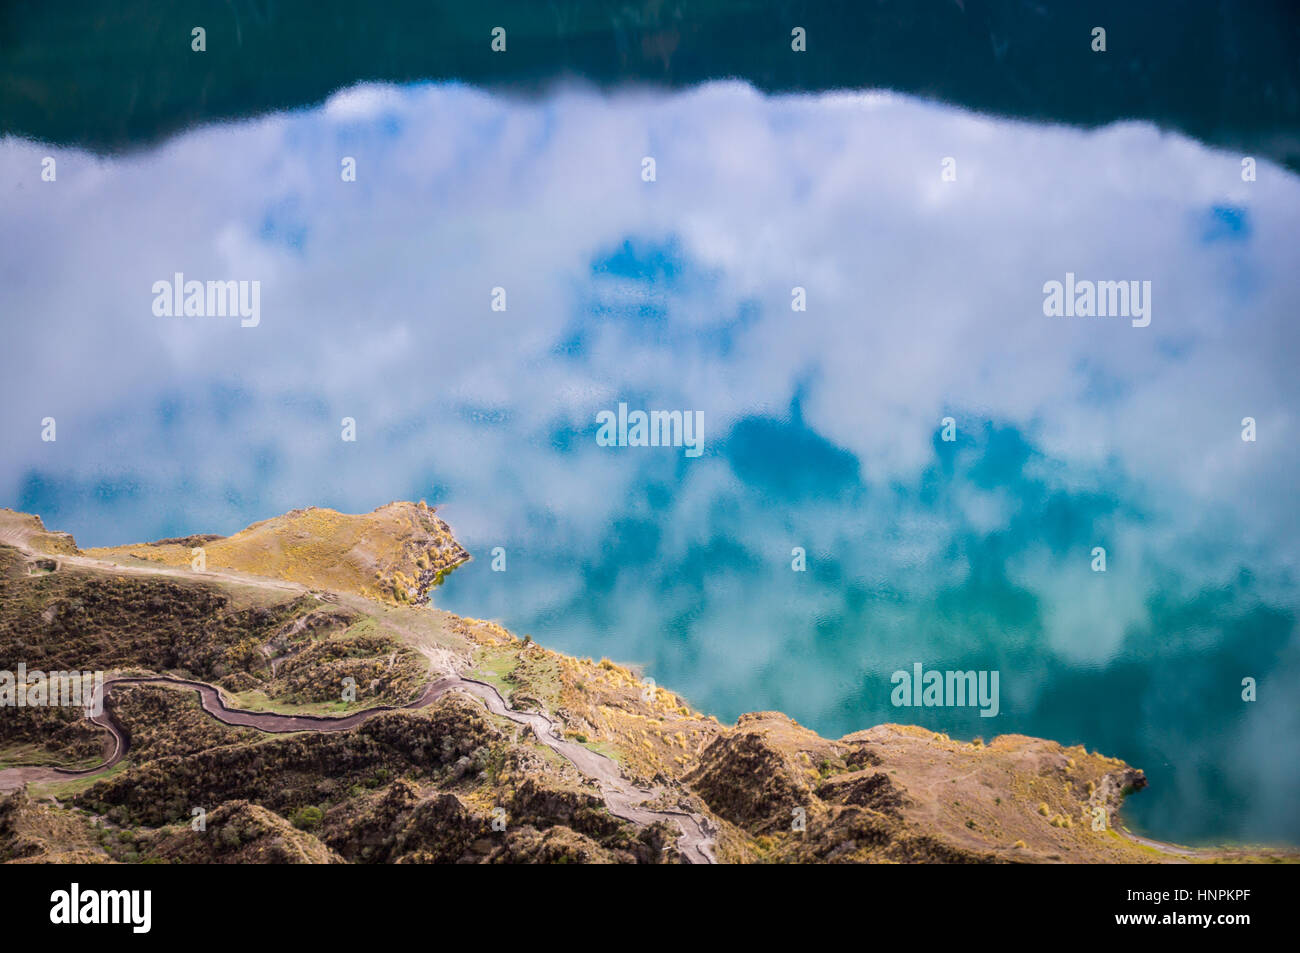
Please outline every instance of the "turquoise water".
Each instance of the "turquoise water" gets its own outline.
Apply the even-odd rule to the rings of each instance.
[[[1241,180],[1241,157],[1137,121],[1088,131],[990,118],[896,94],[767,95],[734,81],[676,92],[559,90],[518,101],[451,84],[353,87],[312,108],[186,132],[151,150],[108,158],[9,138],[0,141],[6,235],[0,310],[6,317],[3,501],[95,545],[240,527],[312,503],[357,512],[400,498],[430,500],[476,557],[435,593],[441,607],[501,622],[561,651],[630,662],[719,718],[777,708],[830,737],[886,721],[916,722],[966,738],[1018,731],[1084,745],[1143,767],[1153,783],[1130,807],[1137,826],[1175,840],[1300,840],[1296,610],[1296,255],[1300,181],[1262,156],[1256,182]],[[191,278],[260,280],[261,319],[155,316],[151,286],[179,271]],[[894,708],[890,674],[924,667],[999,672],[998,716],[967,708]],[[1043,286],[1070,273],[1087,280],[1151,281],[1151,320],[1044,316]],[[701,413],[703,449],[597,445],[597,414],[619,406]],[[58,159],[57,188],[29,175],[47,154]],[[341,156],[357,159],[357,182],[340,180]],[[57,441],[39,440],[43,417],[58,419]],[[342,417],[356,419],[357,441],[340,440]],[[1244,677],[1258,680],[1258,701],[1241,700]],[[1257,440],[1240,439],[1245,416],[1257,419]],[[956,181],[942,180],[943,158],[956,158]],[[1106,548],[1106,572],[1093,572],[1095,546]],[[643,180],[643,157],[656,158],[656,180]]]

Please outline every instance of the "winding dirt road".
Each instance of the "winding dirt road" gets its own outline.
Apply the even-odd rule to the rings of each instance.
[[[565,758],[585,775],[595,780],[611,814],[641,826],[664,820],[679,829],[678,850],[689,863],[715,863],[710,832],[702,818],[685,811],[653,810],[642,806],[644,802],[661,795],[663,791],[636,787],[623,777],[615,761],[575,743],[564,740],[559,725],[543,714],[512,709],[493,685],[451,673],[431,681],[417,699],[403,706],[377,706],[344,716],[289,715],[228,707],[215,685],[169,676],[114,677],[105,680],[99,713],[90,720],[110,733],[104,762],[86,770],[46,766],[23,766],[0,770],[0,793],[15,790],[31,783],[57,782],[100,774],[118,764],[130,749],[129,737],[113,717],[106,700],[117,686],[153,685],[194,689],[199,694],[202,710],[226,725],[252,728],[269,733],[341,731],[351,729],[385,711],[424,708],[452,690],[478,697],[491,713],[531,728],[539,741]]]
[[[614,815],[639,825],[665,821],[679,829],[678,849],[688,863],[716,864],[712,848],[713,836],[702,816],[684,810],[652,809],[642,806],[648,801],[664,795],[663,789],[640,788],[628,781],[613,760],[578,743],[564,740],[561,726],[542,713],[522,712],[509,707],[494,686],[462,676],[454,676],[456,683],[452,688],[481,698],[492,713],[532,728],[538,740],[574,765],[580,772],[596,781],[608,808]]]
[[[451,690],[478,697],[492,714],[531,728],[538,740],[571,763],[581,773],[595,781],[612,815],[642,826],[664,820],[679,830],[678,849],[687,863],[717,863],[713,851],[713,832],[703,816],[687,811],[649,809],[644,803],[664,795],[663,789],[640,788],[625,779],[615,761],[581,745],[564,739],[561,725],[544,714],[512,709],[494,686],[453,672],[433,679],[416,700],[403,706],[379,706],[344,716],[286,715],[227,707],[218,688],[206,683],[167,676],[106,678],[104,685],[105,701],[115,685],[164,685],[187,687],[199,693],[203,710],[223,723],[273,733],[304,731],[339,731],[353,728],[384,711],[426,707]],[[12,546],[30,557],[52,558],[61,565],[74,565],[106,572],[181,577],[205,581],[216,580],[302,594],[313,591],[301,584],[229,571],[193,572],[181,567],[127,566],[85,556],[41,553],[30,545],[31,528],[4,527],[0,529],[0,543]],[[111,747],[103,764],[82,770],[43,766],[24,766],[0,770],[0,794],[34,782],[55,782],[98,774],[118,764],[129,750],[129,738],[113,718],[108,704],[101,704],[99,714],[90,720],[109,731]]]

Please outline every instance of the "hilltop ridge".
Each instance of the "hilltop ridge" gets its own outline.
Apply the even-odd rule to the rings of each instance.
[[[112,561],[123,557],[181,567],[191,565],[195,548],[202,550],[207,569],[231,569],[249,574],[297,582],[309,587],[342,591],[393,604],[427,603],[429,589],[469,556],[452,535],[449,526],[426,504],[394,501],[365,514],[344,514],[328,508],[307,507],[255,523],[230,537],[203,535],[87,550],[85,555]]]

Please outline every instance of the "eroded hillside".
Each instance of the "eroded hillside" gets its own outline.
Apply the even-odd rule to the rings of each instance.
[[[885,725],[827,740],[778,713],[748,714],[729,727],[614,661],[565,657],[486,621],[461,618],[422,603],[436,577],[467,557],[444,523],[424,505],[396,503],[358,517],[309,508],[256,524],[230,538],[198,537],[80,552],[69,536],[48,532],[36,517],[0,511],[0,669],[103,670],[108,684],[105,719],[93,724],[69,708],[0,708],[0,793],[0,859],[12,861],[393,863],[398,862],[1165,862],[1294,859],[1279,851],[1193,851],[1145,842],[1122,831],[1122,799],[1146,784],[1141,772],[1109,757],[1018,735],[967,744],[915,727]],[[102,770],[120,739],[127,745],[121,760]],[[195,547],[205,551],[202,572],[190,562]],[[216,687],[211,701],[195,685]]]

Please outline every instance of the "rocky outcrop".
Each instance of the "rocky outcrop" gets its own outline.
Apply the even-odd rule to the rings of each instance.
[[[905,800],[902,794],[894,785],[887,774],[880,772],[855,772],[851,774],[830,779],[816,789],[817,797],[824,801],[870,808],[879,812],[899,816]]]
[[[806,810],[813,794],[808,767],[799,763],[798,752],[804,749],[800,742],[811,748],[827,747],[827,743],[781,714],[768,712],[743,715],[733,730],[722,735],[709,744],[700,756],[698,766],[684,778],[688,786],[701,797],[715,814],[753,834],[760,834],[790,827],[797,808]]]
[[[297,828],[284,818],[264,808],[246,801],[236,801],[221,805],[207,815],[201,828],[196,830],[193,825],[167,828],[139,842],[136,849],[146,851],[149,856],[175,863],[260,864],[318,864],[341,863],[343,859],[313,835]]]

